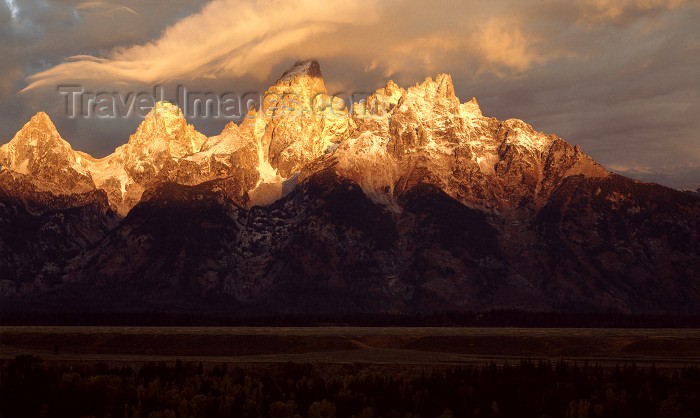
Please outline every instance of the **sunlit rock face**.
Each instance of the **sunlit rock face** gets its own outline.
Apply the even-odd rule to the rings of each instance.
[[[172,169],[172,163],[188,155],[198,152],[206,139],[204,135],[195,131],[193,126],[187,124],[180,109],[168,103],[159,102],[140,125],[135,134],[131,136],[127,144],[117,149],[113,158],[121,161],[129,177],[138,183],[147,183],[153,180],[158,175],[165,174]]]
[[[700,199],[694,195],[609,174],[578,147],[516,119],[501,121],[483,115],[475,98],[463,103],[456,96],[450,75],[442,74],[404,89],[391,81],[351,109],[337,97],[331,104],[317,61],[298,61],[270,87],[260,108],[251,108],[241,124],[229,123],[218,136],[206,137],[187,124],[177,106],[160,102],[123,146],[101,160],[71,149],[43,113],[36,115],[0,152],[0,289],[5,298],[64,298],[87,310],[115,306],[139,309],[164,309],[175,304],[183,309],[262,314],[277,312],[388,312],[403,313],[504,308],[549,310],[647,312],[698,312],[700,297]]]
[[[90,173],[80,164],[83,162],[80,153],[76,153],[66,141],[62,139],[48,116],[44,112],[39,112],[20,130],[10,142],[0,147],[0,165],[5,169],[23,175],[39,189],[52,192],[56,194],[71,193],[81,193],[96,189]]]
[[[341,141],[348,136],[350,123],[347,109],[337,101],[332,104],[325,87],[318,62],[311,60],[297,62],[282,75],[266,93],[264,102],[255,119],[255,134],[258,138],[262,151],[262,161],[269,164],[279,177],[287,179],[300,170],[307,164],[322,154],[330,145]]]
[[[429,79],[409,89],[399,100],[390,118],[388,150],[403,167],[399,186],[405,190],[418,182],[429,181],[463,203],[496,211],[506,211],[520,205],[524,199],[536,206],[536,198],[546,194],[549,180],[559,181],[564,177],[583,173],[592,177],[606,177],[607,172],[585,155],[554,136],[538,133],[522,121],[512,119],[504,122],[483,117],[475,99],[461,104],[455,95],[450,75],[440,75],[435,80]]]
[[[94,174],[98,186],[107,191],[111,203],[124,215],[139,201],[144,190],[160,182],[168,180],[172,171],[176,170],[179,160],[198,151],[206,139],[204,135],[196,131],[193,126],[187,124],[181,111],[175,106],[166,102],[158,102],[137,129],[136,133],[130,137],[128,143],[116,149],[114,153],[100,160],[88,160],[87,169]]]
[[[545,201],[548,194],[564,178],[579,174],[598,179],[608,175],[607,171],[575,147],[554,136],[539,133],[523,122],[513,119],[502,122],[483,116],[475,99],[462,104],[456,98],[450,75],[440,75],[434,80],[430,78],[404,91],[392,82],[375,93],[383,102],[384,112],[363,118],[354,117],[352,134],[333,153],[339,172],[361,185],[365,191],[376,199],[387,202],[396,201],[397,195],[421,182],[430,182],[464,204],[500,213],[523,207],[522,203],[526,201],[524,216],[529,216]]]
[[[315,114],[314,103],[318,95],[326,94],[326,91],[318,63],[314,61],[304,61],[297,63],[285,72],[281,78],[266,92],[266,100],[257,116],[256,127],[256,134],[262,135],[261,142],[265,157],[273,169],[277,170],[281,177],[287,178],[305,164],[322,153],[324,149],[323,126],[323,118]]]

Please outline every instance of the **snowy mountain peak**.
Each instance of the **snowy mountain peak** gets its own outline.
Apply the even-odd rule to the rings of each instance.
[[[381,95],[381,98],[385,105],[386,106],[393,106],[397,105],[402,96],[407,92],[393,81],[394,80],[389,80],[386,87],[377,90],[375,93]]]
[[[456,110],[460,104],[459,99],[456,97],[453,86],[451,76],[447,74],[440,74],[434,80],[430,77],[426,78],[423,83],[410,87],[402,97],[398,105],[401,108],[405,109],[410,107],[417,111],[433,113],[439,109],[456,114]]]
[[[10,142],[0,147],[0,161],[3,166],[17,170],[16,171],[23,172],[27,171],[26,165],[32,163],[40,156],[49,154],[59,156],[61,161],[70,165],[75,162],[75,154],[69,143],[62,139],[48,115],[44,112],[40,112],[31,118],[15,136]]]
[[[40,111],[30,119],[29,126],[39,129],[41,128],[45,128],[45,130],[56,131],[55,127],[49,116],[44,112]]]
[[[35,147],[48,141],[52,142],[60,140],[60,141],[70,148],[69,144],[61,139],[55,126],[48,115],[43,112],[39,112],[31,118],[15,136],[12,140],[15,144],[19,142],[28,141]]]
[[[449,99],[456,98],[455,94],[452,80],[451,75],[447,74],[439,74],[436,78],[435,82],[438,86],[438,93]]]
[[[168,155],[179,158],[198,151],[207,138],[202,134],[196,131],[192,125],[188,125],[181,110],[176,106],[168,102],[158,102],[139,126],[136,133],[129,139],[129,145],[135,149],[149,149],[155,151],[166,150]]]
[[[20,130],[10,142],[0,147],[0,166],[11,170],[22,175],[29,176],[29,180],[40,190],[47,190],[57,193],[80,193],[94,189],[94,184],[89,174],[81,164],[81,157],[72,148],[69,143],[62,139],[48,115],[43,112],[39,112]]]
[[[176,135],[188,125],[180,108],[168,102],[157,102],[156,105],[149,113],[142,124],[150,129],[159,129],[164,128],[168,135],[172,136]]]
[[[275,93],[280,100],[284,96],[292,97],[300,103],[304,107],[309,108],[313,105],[311,102],[318,93],[327,93],[324,82],[318,62],[314,60],[307,60],[303,61],[298,61],[284,72],[282,76],[269,88],[268,93]],[[294,103],[285,103],[286,105],[294,107]],[[276,107],[282,103],[276,103]]]
[[[287,179],[300,170],[303,166],[323,153],[329,142],[335,142],[341,138],[335,138],[339,132],[345,132],[343,124],[347,125],[348,117],[340,121],[318,115],[325,112],[321,109],[323,101],[328,99],[326,90],[318,62],[314,60],[298,61],[287,70],[268,91],[268,99],[265,104],[265,110],[258,112],[254,126],[254,134],[260,154],[259,163],[261,176],[276,178]],[[269,164],[269,169],[261,169]]]
[[[149,113],[146,117],[161,117],[171,119],[175,119],[184,118],[183,114],[181,110],[178,106],[171,103],[167,101],[158,101],[155,106]]]
[[[466,102],[460,105],[462,111],[466,116],[477,117],[481,117],[483,116],[478,103],[474,96],[469,102]]]
[[[295,78],[300,77],[322,78],[322,75],[319,63],[315,60],[299,60],[283,73],[283,75],[276,81],[275,85],[285,84],[288,85],[293,82]]]

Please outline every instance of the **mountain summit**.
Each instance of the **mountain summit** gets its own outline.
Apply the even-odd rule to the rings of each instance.
[[[308,78],[323,79],[319,63],[315,60],[299,60],[282,74],[282,75],[274,84],[278,86],[283,84],[289,86],[297,78],[302,78],[306,77]]]
[[[558,137],[537,132],[519,119],[501,121],[483,115],[475,98],[463,104],[455,94],[451,77],[443,73],[404,89],[391,81],[360,103],[349,104],[328,95],[317,61],[298,61],[267,90],[269,100],[238,125],[230,122],[219,135],[207,138],[188,125],[177,107],[160,102],[124,145],[102,160],[74,150],[57,133],[47,115],[39,113],[7,144],[0,147],[0,273],[3,305],[20,309],[29,300],[39,300],[48,308],[69,301],[75,309],[180,310],[253,314],[280,312],[383,312],[406,313],[503,308],[546,310],[698,313],[700,299],[700,198],[656,185],[642,183],[608,172],[580,149]]]
[[[57,194],[64,193],[79,193],[96,189],[89,173],[81,164],[81,156],[73,150],[69,143],[62,139],[48,115],[43,112],[39,112],[21,129],[9,143],[0,146],[0,166],[26,178],[40,189],[50,191]]]

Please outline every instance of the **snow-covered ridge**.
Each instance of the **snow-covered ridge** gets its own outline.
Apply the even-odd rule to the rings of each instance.
[[[39,174],[46,164],[76,177],[60,187],[62,192],[72,184],[105,190],[112,205],[123,215],[140,201],[143,191],[163,180],[192,185],[215,179],[231,178],[250,199],[248,204],[269,203],[287,192],[299,172],[321,157],[337,163],[336,171],[358,183],[369,197],[393,205],[397,184],[409,185],[419,180],[432,182],[464,203],[473,198],[464,189],[533,180],[536,194],[553,160],[562,166],[562,177],[582,173],[589,176],[606,175],[606,171],[569,145],[557,148],[556,155],[551,154],[559,138],[537,132],[524,122],[513,119],[502,122],[483,116],[476,99],[461,103],[455,93],[451,77],[444,73],[405,89],[390,81],[371,96],[384,105],[383,111],[366,118],[359,103],[353,115],[325,115],[300,118],[252,110],[242,124],[229,123],[219,135],[207,138],[187,123],[180,108],[168,102],[158,102],[128,141],[109,156],[98,160],[84,153],[75,151],[60,136],[47,114],[40,112],[7,144],[0,147],[0,166],[39,178],[51,189],[51,176]],[[292,92],[305,99],[326,91],[318,62],[308,60],[295,63],[269,90],[278,93]]]

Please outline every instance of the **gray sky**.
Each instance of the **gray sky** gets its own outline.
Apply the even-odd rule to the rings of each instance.
[[[439,73],[451,73],[457,93],[464,102],[476,96],[486,116],[523,119],[544,133],[554,133],[582,149],[607,168],[635,178],[681,188],[700,188],[700,30],[700,2],[679,0],[550,0],[538,2],[510,0],[472,1],[350,1],[317,3],[309,0],[260,1],[125,0],[117,2],[58,0],[0,0],[0,143],[6,143],[39,109],[48,113],[64,138],[76,148],[101,157],[125,142],[141,120],[136,116],[129,119],[68,119],[65,114],[65,99],[56,89],[61,85],[78,85],[91,92],[149,92],[156,83],[174,100],[175,85],[185,85],[191,91],[218,93],[264,91],[296,58],[318,58],[329,91],[366,92],[384,86],[389,78],[405,88]],[[190,119],[197,129],[210,136],[221,132],[226,120]]]

